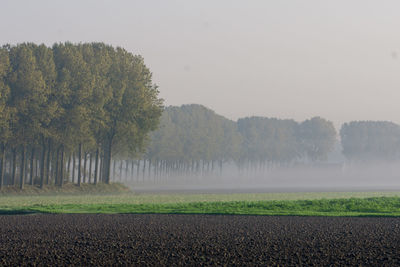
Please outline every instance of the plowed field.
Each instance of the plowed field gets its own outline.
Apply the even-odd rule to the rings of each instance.
[[[83,214],[65,215],[18,215],[0,216],[0,265],[14,266],[31,265],[48,266],[79,265],[83,266],[116,265],[154,266],[161,265],[169,266],[180,265],[184,266],[203,265],[251,266],[298,265],[316,266],[329,265],[396,266],[400,265],[400,218],[371,218],[263,216],[159,215],[93,215]]]

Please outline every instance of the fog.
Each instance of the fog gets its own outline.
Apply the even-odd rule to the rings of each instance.
[[[371,191],[391,191],[400,190],[400,162],[375,162],[366,164],[328,163],[313,165],[308,165],[304,164],[296,166],[284,167],[278,167],[268,170],[238,170],[236,166],[224,166],[222,173],[209,174],[165,176],[158,177],[146,176],[144,182],[140,176],[140,181],[135,180],[127,182],[124,175],[122,180],[131,187],[134,192],[156,192],[173,193],[177,192],[206,193],[252,193],[275,192],[322,192]]]

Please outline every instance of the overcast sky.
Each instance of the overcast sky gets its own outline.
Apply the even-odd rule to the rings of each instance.
[[[336,126],[351,120],[390,120],[400,124],[400,1],[335,0],[330,1],[312,0],[240,1],[228,0],[134,1],[100,0],[60,1],[54,0],[16,1],[1,0],[0,19],[0,44],[27,42],[44,43],[51,46],[54,42],[86,42],[99,41],[122,47],[133,53],[142,55],[154,78],[167,105],[178,105],[192,103],[202,104],[231,119],[253,115],[284,118],[293,118],[299,121],[315,116],[320,116],[333,121]]]

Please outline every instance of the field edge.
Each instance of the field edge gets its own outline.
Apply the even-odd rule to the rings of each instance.
[[[100,214],[198,214],[221,215],[254,215],[277,216],[334,216],[357,217],[400,217],[400,197],[372,197],[370,198],[326,199],[304,200],[281,200],[259,201],[235,201],[172,203],[159,203],[125,204],[120,203],[114,204],[37,204],[29,206],[0,208],[0,215],[19,214],[46,213],[55,214],[73,214],[77,213]]]

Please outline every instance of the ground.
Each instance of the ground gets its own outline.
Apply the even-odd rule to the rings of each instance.
[[[311,217],[274,216],[180,215],[144,215],[122,214],[103,215],[73,214],[37,215],[18,215],[0,216],[0,265],[11,266],[37,265],[42,266],[63,266],[67,265],[90,266],[118,265],[153,266],[197,266],[201,265],[232,266],[292,266],[296,265],[311,266],[347,266],[351,265],[372,266],[398,266],[400,262],[400,218]]]
[[[232,266],[292,266],[296,265],[311,266],[347,266],[351,265],[374,266],[400,266],[400,192],[312,192],[232,194],[143,193],[127,192],[118,185],[102,188],[84,187],[80,189],[66,187],[63,192],[53,192],[50,187],[46,192],[7,192],[0,197],[0,252],[0,266],[63,266],[67,265],[90,266],[130,265],[141,266],[197,266],[201,265]],[[255,216],[255,214],[296,214],[309,216]],[[167,213],[171,214],[146,214],[142,213]],[[171,213],[193,213],[189,214],[175,214]]]

